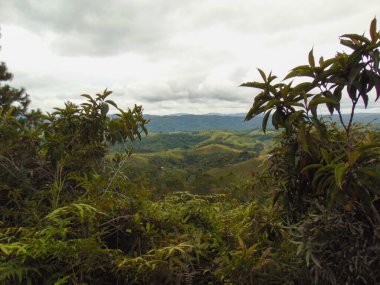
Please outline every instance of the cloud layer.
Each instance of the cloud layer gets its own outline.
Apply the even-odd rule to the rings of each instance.
[[[124,107],[136,103],[143,104],[146,112],[160,114],[168,113],[247,112],[254,95],[253,91],[237,87],[241,82],[258,79],[256,67],[261,67],[268,71],[272,70],[281,76],[293,66],[305,62],[308,51],[313,45],[317,53],[332,57],[338,46],[338,35],[347,32],[365,33],[372,17],[380,14],[380,8],[376,0],[355,1],[351,0],[328,1],[302,0],[286,1],[276,0],[258,1],[196,0],[192,1],[166,0],[113,1],[87,0],[78,1],[56,0],[14,0],[1,3],[0,13],[2,32],[0,56],[15,74],[14,84],[23,85],[31,94],[34,106],[48,110],[66,100],[76,101],[80,93],[99,92],[106,88],[114,90],[115,100]]]

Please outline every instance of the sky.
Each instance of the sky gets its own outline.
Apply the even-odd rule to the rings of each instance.
[[[380,19],[380,0],[191,0],[8,0],[0,0],[0,24],[1,30],[0,47],[0,61],[4,61],[14,76],[12,86],[25,88],[32,101],[31,107],[49,111],[54,107],[61,107],[65,101],[83,102],[82,93],[95,94],[107,89],[113,91],[112,98],[121,108],[132,107],[136,104],[143,105],[144,113],[158,115],[181,113],[203,114],[208,113],[247,113],[258,90],[238,86],[243,82],[260,80],[259,68],[283,78],[292,67],[307,63],[308,52],[313,48],[315,56],[333,57],[337,51],[345,50],[339,43],[339,35],[347,33],[368,33],[370,22],[376,16]],[[369,104],[369,112],[380,112],[379,104]],[[350,107],[345,100],[343,108]]]

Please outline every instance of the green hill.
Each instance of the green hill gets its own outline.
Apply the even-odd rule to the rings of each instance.
[[[145,116],[151,120],[148,126],[148,132],[193,132],[198,131],[221,130],[227,130],[242,131],[257,130],[261,129],[263,116],[260,115],[249,121],[244,121],[245,115],[243,114],[235,114],[233,115],[217,114],[195,115],[189,114],[182,114],[178,115],[165,115],[165,116],[149,115]],[[354,119],[356,122],[367,123],[373,123],[378,124],[379,114],[375,113],[357,113]],[[349,114],[343,114],[343,121],[349,121]],[[331,117],[333,121],[337,121],[340,119],[335,115]],[[330,120],[330,116],[324,116],[326,120]],[[271,121],[270,117],[269,121]]]
[[[262,162],[261,158],[265,151],[271,144],[274,133],[264,135],[260,132],[212,131],[201,131],[203,132],[152,133],[142,140],[129,145],[133,150],[134,154],[126,163],[124,171],[132,181],[143,184],[146,188],[155,189],[155,194],[180,191],[187,191],[205,194],[213,192],[220,192],[236,183],[247,180],[250,176]],[[121,148],[115,148],[115,152]]]

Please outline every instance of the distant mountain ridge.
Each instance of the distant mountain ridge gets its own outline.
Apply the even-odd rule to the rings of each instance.
[[[236,114],[209,114],[201,115],[185,114],[163,115],[164,116],[146,114],[145,117],[151,119],[147,126],[149,132],[187,132],[211,130],[231,130],[240,131],[261,129],[262,120],[262,116],[256,117],[250,121],[244,122],[245,114],[241,113]],[[360,122],[365,124],[369,123],[380,124],[380,114],[372,113],[359,113],[354,116],[356,122]],[[346,114],[343,117],[344,121],[348,121],[350,116]],[[336,116],[331,117],[334,121],[338,121],[338,117]],[[270,119],[267,126],[270,127]],[[327,120],[328,116],[326,116]]]

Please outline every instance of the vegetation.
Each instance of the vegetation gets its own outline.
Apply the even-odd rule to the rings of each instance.
[[[180,132],[199,132],[220,130],[218,131],[232,130],[242,132],[246,132],[254,130],[260,130],[261,128],[263,116],[259,115],[251,120],[247,121],[244,121],[245,114],[226,114],[210,115],[212,114],[196,115],[187,114],[179,115],[166,115],[162,116],[145,114],[145,116],[150,120],[149,127],[149,133],[163,133],[161,134]],[[359,113],[353,118],[353,122],[372,123],[378,119],[378,114],[365,112],[367,113]],[[348,121],[350,118],[348,114],[342,114],[343,121]],[[332,114],[331,119],[334,121],[339,121],[339,116]],[[268,129],[275,130],[272,126],[268,125]],[[329,115],[324,115],[329,119],[330,119]]]
[[[126,143],[127,147],[132,147],[135,153],[151,153],[176,149],[185,150],[218,144],[235,149],[238,151],[256,151],[260,152],[263,148],[264,145],[270,145],[274,134],[274,132],[265,135],[258,131],[245,132],[229,131],[213,131],[191,132],[158,133],[152,133],[147,137],[140,141],[135,141],[131,143]],[[118,146],[122,149],[126,145],[117,145],[112,149],[118,151]]]
[[[366,130],[359,125],[353,123],[354,113],[360,101],[367,107],[373,96],[376,102],[380,96],[380,82],[379,59],[380,34],[376,28],[376,18],[370,26],[370,38],[354,34],[341,35],[341,43],[353,51],[348,54],[344,52],[337,53],[335,57],[325,60],[321,58],[318,65],[315,61],[312,49],[309,54],[309,64],[293,68],[284,80],[295,78],[298,84],[293,87],[293,81],[289,83],[283,82],[273,83],[276,77],[271,74],[267,75],[259,69],[263,82],[250,82],[242,85],[263,90],[255,99],[253,105],[246,118],[248,120],[259,114],[264,114],[263,129],[265,131],[269,116],[272,112],[272,123],[274,127],[284,129],[280,144],[272,150],[270,173],[275,180],[274,203],[279,203],[286,212],[287,222],[292,228],[293,239],[299,246],[298,251],[304,255],[315,283],[330,284],[376,284],[380,282],[380,275],[376,269],[380,265],[379,250],[380,218],[379,213],[380,145],[379,134]],[[335,111],[340,119],[340,126],[334,123],[326,123],[318,116],[317,111],[324,104],[332,115]],[[348,121],[344,122],[341,111],[341,102],[347,98],[351,103],[351,110]],[[301,81],[301,77],[307,77],[311,80]]]
[[[254,129],[259,129],[260,125],[260,119],[248,122],[244,122],[244,114],[224,115],[214,115],[210,114],[200,115],[183,114],[183,115],[150,116],[149,115],[150,123],[149,128],[151,132],[190,132],[212,130],[227,130],[246,131]]]
[[[205,131],[192,133],[160,133],[152,134],[140,141],[136,141],[127,145],[133,147],[133,155],[124,165],[123,172],[127,174],[130,180],[144,188],[149,189],[152,197],[156,197],[177,191],[188,191],[196,194],[231,193],[231,188],[248,187],[251,174],[257,167],[263,163],[262,158],[266,147],[270,145],[273,135],[263,135],[257,132],[246,133],[230,131]],[[115,152],[120,148],[119,144],[114,148]],[[233,191],[235,195],[237,191]]]
[[[267,138],[256,133],[213,132],[192,134],[169,134],[150,136],[140,144],[136,143],[147,130],[140,105],[126,111],[119,108],[109,97],[112,92],[106,91],[95,96],[81,95],[87,100],[79,105],[68,102],[50,114],[28,109],[29,99],[27,94],[6,84],[12,77],[3,63],[0,70],[0,284],[376,284],[380,283],[379,228],[380,135],[378,131],[365,128],[354,122],[354,113],[360,100],[366,106],[380,97],[379,51],[380,35],[373,19],[369,37],[351,34],[342,36],[341,43],[353,50],[349,53],[338,53],[335,57],[315,63],[312,50],[309,54],[309,64],[294,68],[282,82],[274,83],[276,77],[259,70],[264,82],[249,82],[242,85],[261,89],[245,119],[264,114],[262,127],[265,133],[269,117],[275,129],[280,129],[274,145],[268,144]],[[340,118],[339,123],[326,121],[318,114],[322,105]],[[244,182],[228,183],[234,180],[227,172],[243,172],[243,168],[249,171]],[[352,107],[348,120],[344,120],[340,105],[347,96]],[[215,177],[222,177],[227,181],[215,188]],[[108,116],[110,105],[118,110],[117,116]],[[141,151],[131,158],[131,145]],[[291,77],[297,84],[287,83]],[[269,146],[269,155],[262,156]],[[311,80],[301,81],[306,76]]]

